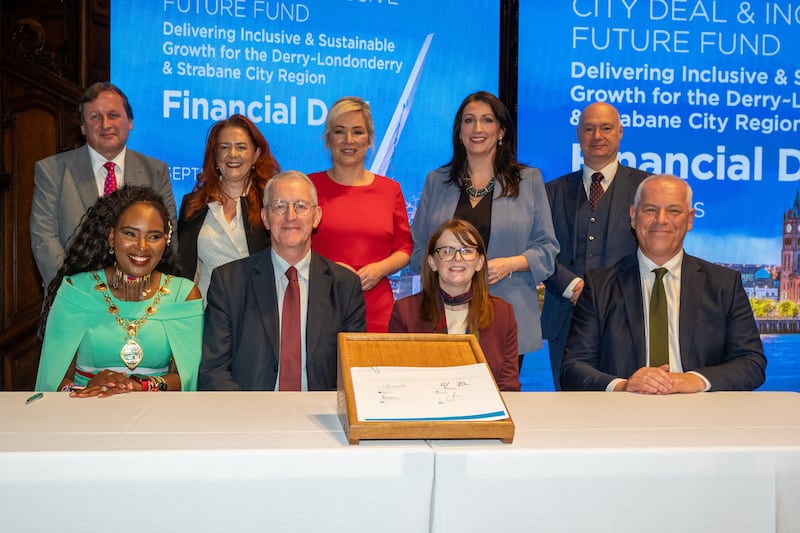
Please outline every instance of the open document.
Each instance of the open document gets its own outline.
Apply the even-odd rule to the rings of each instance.
[[[358,421],[444,421],[451,420],[464,421],[475,420],[486,421],[507,419],[508,415],[490,372],[485,363],[460,366],[436,367],[405,367],[391,366],[369,367],[352,367],[351,371]]]

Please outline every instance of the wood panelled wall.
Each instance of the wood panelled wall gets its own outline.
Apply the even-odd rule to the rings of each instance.
[[[43,297],[40,278],[32,257],[29,234],[29,223],[33,186],[34,163],[41,158],[80,146],[84,141],[79,129],[76,112],[77,102],[85,87],[96,81],[108,80],[110,73],[110,0],[0,0],[0,185],[0,390],[29,390],[33,388],[40,350],[36,329]],[[518,0],[502,0],[500,96],[516,115],[516,61]]]
[[[0,143],[0,363],[0,385],[3,390],[29,390],[33,388],[41,346],[36,333],[43,295],[40,278],[31,251],[29,228],[35,162],[44,157],[80,146],[84,141],[79,128],[76,111],[77,102],[86,85],[109,78],[109,0],[2,0],[0,7],[0,109],[1,116]]]

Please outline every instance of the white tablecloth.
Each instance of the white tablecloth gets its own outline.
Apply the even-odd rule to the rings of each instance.
[[[138,393],[103,399],[69,399],[66,394],[46,393],[42,400],[24,406],[28,393],[0,393],[0,532],[59,531],[65,528],[126,532],[159,531],[250,531],[491,532],[514,531],[570,532],[597,531],[795,533],[800,531],[800,394],[791,393],[717,393],[663,397],[602,393],[504,393],[517,428],[513,445],[492,440],[418,441],[367,441],[349,447],[336,414],[336,393],[265,393]]]
[[[401,442],[366,442],[358,447],[348,445],[336,414],[336,393],[135,393],[103,399],[72,399],[62,393],[46,393],[43,399],[24,406],[28,393],[1,393],[0,398],[0,531],[7,533],[84,530],[124,532],[169,531],[320,531],[363,532],[386,531],[404,532],[429,530],[433,461],[433,450],[423,441]]]
[[[610,532],[630,531],[643,532],[797,533],[800,529],[800,395],[793,393],[715,393],[661,397],[616,393],[525,393],[503,394],[517,426],[514,443],[506,446],[496,441],[433,441],[436,452],[433,528],[435,533],[475,531]]]

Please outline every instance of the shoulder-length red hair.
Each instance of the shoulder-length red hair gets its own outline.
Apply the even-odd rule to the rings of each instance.
[[[254,147],[259,149],[260,153],[250,174],[251,184],[247,194],[247,201],[250,206],[262,206],[264,188],[268,180],[280,171],[280,167],[270,150],[268,142],[252,121],[243,115],[235,114],[228,118],[217,122],[210,129],[207,137],[202,170],[192,191],[186,200],[186,217],[190,218],[204,206],[213,201],[223,202],[219,172],[217,168],[216,156],[220,132],[227,127],[233,127],[243,129],[248,134]],[[248,215],[248,221],[251,226],[257,228],[263,225],[260,214],[260,209],[250,209]]]

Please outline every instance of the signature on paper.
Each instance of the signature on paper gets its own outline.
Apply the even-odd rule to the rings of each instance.
[[[440,385],[434,392],[437,396],[437,403],[440,405],[457,400],[463,396],[460,392],[464,387],[468,387],[470,384],[466,381],[443,381]]]

